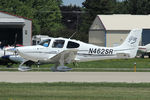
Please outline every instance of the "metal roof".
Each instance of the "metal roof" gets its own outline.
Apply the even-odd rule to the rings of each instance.
[[[1,11],[0,12],[0,13],[7,14],[5,15],[10,15],[15,17],[22,18],[27,20],[31,20],[31,21],[33,20],[22,16],[18,16],[7,12]]]
[[[24,25],[25,24],[25,20],[22,18],[0,18],[0,25]]]
[[[22,18],[0,18],[0,22],[22,22],[22,23],[26,21]]]
[[[135,28],[139,28],[150,29],[150,15],[135,15],[123,14],[120,14],[116,15],[97,15],[100,19],[104,26],[106,30],[130,30]]]

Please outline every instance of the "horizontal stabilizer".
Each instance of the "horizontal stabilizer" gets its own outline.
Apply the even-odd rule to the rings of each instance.
[[[121,58],[130,58],[130,54],[128,53],[117,53],[116,55],[118,56],[116,57],[120,59]]]

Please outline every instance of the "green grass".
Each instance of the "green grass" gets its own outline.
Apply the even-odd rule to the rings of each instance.
[[[136,62],[138,68],[150,68],[150,59],[134,58],[136,59],[119,59],[105,60],[95,61],[87,62],[83,62],[79,63],[79,66],[77,67],[86,68],[132,68],[133,67],[135,62]]]
[[[78,61],[77,66],[73,66],[73,64],[72,63],[68,65],[65,65],[74,69],[72,70],[74,71],[98,71],[96,72],[101,71],[134,71],[132,70],[104,70],[101,68],[134,68],[134,65],[135,61],[137,65],[137,69],[140,68],[150,68],[150,59],[134,58],[136,59],[120,59],[104,60],[97,61],[83,62],[79,62]],[[51,66],[53,66],[53,64],[47,64],[43,65],[40,65],[40,71],[45,71],[49,71]],[[6,69],[5,70],[6,66],[0,66],[1,70],[0,68],[0,71],[17,71],[17,69]],[[16,68],[20,65],[18,64],[17,64],[12,67],[15,68]],[[33,65],[32,68],[37,68],[37,66]],[[34,71],[39,71],[38,69],[33,69],[35,70],[31,70]],[[150,71],[150,70],[141,70],[144,71]],[[43,69],[46,68],[48,69]]]
[[[150,59],[134,58],[136,59],[120,59],[104,60],[96,61],[86,62],[82,62],[77,65],[79,66],[75,66],[69,65],[73,68],[83,68],[76,71],[116,71],[114,70],[109,69],[111,70],[104,70],[100,68],[107,68],[105,69],[109,68],[107,69],[112,68],[128,68],[130,69],[128,70],[115,70],[118,71],[132,71],[134,70],[129,70],[134,68],[134,63],[136,63],[137,70],[138,69],[143,68],[150,68]],[[141,70],[144,71],[150,71],[148,70]],[[139,71],[141,71],[140,69]],[[90,69],[91,68],[93,69]]]
[[[150,100],[150,83],[140,83],[136,84],[132,83],[0,83],[0,100]]]

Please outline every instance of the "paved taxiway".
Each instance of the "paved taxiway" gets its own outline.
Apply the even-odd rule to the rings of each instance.
[[[150,82],[150,72],[0,72],[0,82],[10,82],[14,83],[31,82],[122,82],[135,83],[146,82]]]

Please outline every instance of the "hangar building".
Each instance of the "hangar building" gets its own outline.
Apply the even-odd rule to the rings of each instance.
[[[26,18],[25,18],[18,16],[13,15],[5,12],[1,12],[0,10],[0,41],[3,45],[7,46],[5,45],[11,45],[15,44],[15,42],[18,44],[27,45],[31,45],[32,41],[31,37],[32,35],[32,21]]]
[[[125,39],[130,31],[131,30],[135,28],[141,28],[143,29],[142,36],[141,45],[145,45],[149,43],[150,43],[150,15],[124,15],[118,14],[120,15],[97,15],[97,16],[94,21],[90,28],[89,33],[89,43],[95,44],[101,46],[109,46],[107,47],[117,46],[121,44]]]

